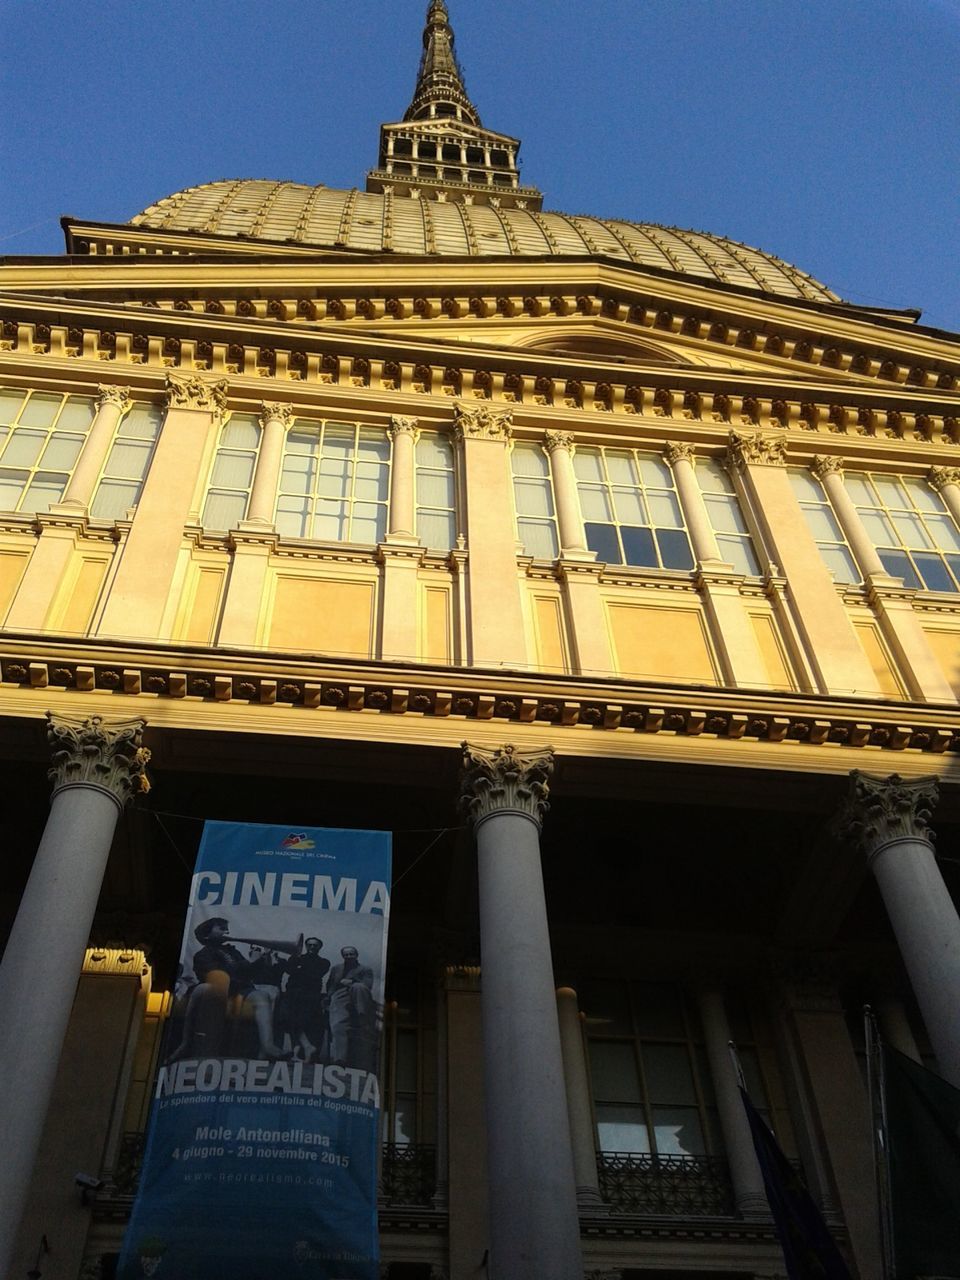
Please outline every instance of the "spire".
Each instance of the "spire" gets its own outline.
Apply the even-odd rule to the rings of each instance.
[[[518,163],[519,139],[483,128],[477,111],[467,93],[457,58],[446,0],[429,0],[422,40],[423,47],[413,99],[401,122],[382,124],[377,168],[368,173],[366,188],[368,192],[388,192],[418,199],[540,210],[543,198],[538,189],[521,184]]]
[[[455,55],[455,37],[444,0],[430,0],[422,40],[423,48],[413,100],[404,117],[407,121],[425,118],[431,116],[431,103],[454,109],[437,111],[436,114],[451,115],[480,127],[479,116],[467,94],[461,69]]]

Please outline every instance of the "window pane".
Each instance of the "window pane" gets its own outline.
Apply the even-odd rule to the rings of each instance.
[[[845,546],[821,546],[821,555],[836,582],[847,584],[856,584],[861,582],[861,576],[854,562],[851,554]]]
[[[732,564],[737,572],[750,576],[759,576],[761,571],[751,545],[747,539],[720,535],[717,539],[723,561]]]
[[[622,1102],[640,1102],[642,1097],[635,1053],[632,1044],[603,1041],[591,1041],[589,1045],[591,1076],[594,1094],[597,1099]]]
[[[60,413],[57,423],[57,430],[62,431],[66,430],[86,433],[95,415],[95,408],[93,400],[70,397],[67,401]]]
[[[516,479],[515,483],[516,505],[518,514],[529,516],[553,516],[553,505],[552,496],[548,482],[543,481]]]
[[[162,413],[160,409],[153,406],[139,404],[133,406],[125,415],[120,424],[118,431],[119,436],[147,439],[155,439],[159,431]]]
[[[288,456],[284,461],[280,487],[283,492],[293,494],[307,494],[312,492],[315,463],[315,459],[300,455]]]
[[[389,1140],[397,1145],[408,1145],[416,1142],[416,1097],[397,1097],[393,1111],[393,1125]]]
[[[416,443],[416,462],[418,466],[426,466],[442,469],[453,469],[453,449],[447,437],[434,432],[423,432]]]
[[[353,429],[330,425],[325,431],[323,437],[322,452],[324,457],[348,459],[353,457],[354,449],[354,434]]]
[[[790,480],[795,493],[799,500],[821,503],[825,500],[825,495],[821,486],[806,470],[796,469],[789,469]]]
[[[665,1155],[705,1155],[705,1147],[702,1128],[697,1108],[676,1108],[652,1107],[652,1113],[657,1153]]]
[[[278,530],[283,536],[302,537],[306,535],[309,506],[307,500],[291,495],[284,495],[279,498],[277,507],[276,520]]]
[[[613,515],[605,487],[581,485],[579,489],[582,517],[587,520],[611,521]]]
[[[228,447],[257,450],[260,440],[261,428],[255,416],[234,414],[224,428],[221,437],[221,447]]]
[[[379,466],[373,467],[367,463],[359,463],[354,484],[354,497],[359,499],[372,500],[386,500],[388,491],[388,468]]]
[[[614,526],[607,524],[586,523],[584,527],[588,549],[597,553],[597,557],[600,562],[608,564],[622,564],[622,556],[616,530]]]
[[[638,462],[641,479],[647,487],[673,489],[673,474],[669,466],[662,459],[649,455],[640,455]]]
[[[664,568],[680,570],[692,569],[694,562],[688,539],[685,530],[658,529],[656,533],[656,538]],[[625,543],[627,531],[624,532]]]
[[[390,442],[385,433],[360,430],[357,451],[357,458],[365,462],[371,462],[388,463],[390,458]]]
[[[908,494],[913,506],[922,511],[942,512],[944,508],[940,496],[929,485],[926,481],[916,477],[901,477],[901,481]]]
[[[652,524],[673,529],[683,529],[683,521],[678,502],[674,494],[670,493],[648,493],[647,497]]]
[[[45,432],[25,430],[19,427],[11,434],[3,456],[4,465],[30,467],[36,464],[41,449],[47,438]]]
[[[644,567],[659,567],[659,562],[651,529],[641,528],[624,527],[621,531],[625,562],[630,565]]]
[[[910,509],[911,505],[907,492],[897,478],[877,475],[873,475],[871,479],[882,503],[889,509]]]
[[[61,405],[61,397],[38,394],[33,394],[29,399],[20,417],[20,424],[25,426],[42,427],[48,427],[52,424]]]
[[[844,477],[844,485],[849,495],[857,506],[876,506],[878,499],[866,477],[847,473]]]
[[[519,534],[526,553],[538,559],[555,559],[558,553],[558,546],[556,534],[552,524],[521,519],[518,523]]]
[[[105,471],[112,477],[118,477],[141,480],[145,474],[151,451],[152,445],[146,442],[119,440],[113,445]]]
[[[7,511],[15,511],[26,479],[26,474],[10,471],[0,471],[0,509]]]
[[[420,506],[450,508],[454,507],[454,479],[453,472],[419,471],[417,477],[417,499]]]
[[[960,531],[948,515],[926,515],[926,526],[935,544],[942,550],[960,552]]]
[[[99,485],[91,507],[91,516],[98,519],[116,520],[125,518],[127,510],[135,504],[138,498],[140,486],[138,482],[104,479]]]
[[[417,536],[424,545],[435,550],[448,550],[453,547],[456,539],[455,519],[452,513],[438,513],[421,511],[417,518]]]
[[[706,492],[731,494],[735,492],[732,482],[725,468],[717,461],[710,459],[697,459],[697,477],[702,490]]]
[[[203,512],[202,523],[205,528],[222,531],[233,529],[239,521],[243,520],[246,510],[248,496],[244,493],[223,493],[211,490],[207,497]]]
[[[606,1104],[596,1106],[598,1139],[599,1146],[602,1151],[638,1154],[648,1154],[650,1150],[649,1135],[643,1111],[640,1107],[619,1106]]]
[[[549,475],[548,459],[542,449],[535,445],[519,444],[514,447],[512,458],[513,471],[515,475],[528,476],[540,476],[545,477]]]
[[[218,486],[248,490],[252,483],[255,461],[255,455],[248,453],[232,453],[221,450],[216,456],[211,479],[211,483]]]
[[[381,541],[385,532],[386,508],[366,503],[354,503],[353,512],[349,537],[352,542],[375,543]]]
[[[290,454],[311,455],[319,450],[319,434],[317,430],[295,429],[288,432],[286,442],[286,453]]]
[[[42,465],[46,468],[53,468],[71,471],[79,454],[83,441],[83,436],[62,434],[58,430],[51,435],[43,452]]]
[[[347,523],[348,509],[346,503],[322,499],[317,501],[316,512],[313,524],[312,537],[320,539],[339,541],[347,539]]]
[[[891,518],[903,544],[910,549],[916,549],[929,548],[932,543],[926,532],[919,516],[911,514],[893,514]]]
[[[642,1050],[643,1065],[649,1097],[652,1102],[696,1105],[696,1096],[687,1048],[683,1045],[644,1044]]]
[[[0,423],[7,425],[14,422],[23,402],[24,396],[22,392],[10,391],[0,391]]]
[[[605,455],[608,477],[611,484],[629,487],[636,487],[638,483],[638,475],[631,455],[626,453],[611,451],[607,451]]]
[[[928,590],[952,592],[956,591],[957,587],[949,573],[941,557],[933,553],[915,552],[913,558],[916,566]]]
[[[50,503],[59,501],[69,477],[65,474],[47,473],[36,473],[25,494],[21,503],[21,512],[37,512],[46,510]]]
[[[747,528],[738,504],[735,498],[717,495],[705,497],[705,501],[712,526],[716,533],[748,533]]]
[[[634,525],[647,525],[651,523],[641,492],[636,489],[615,489],[613,494],[617,519],[621,524]]]
[[[603,475],[599,452],[587,449],[578,449],[574,455],[574,465],[575,473],[579,481],[592,482],[603,482]]]
[[[813,536],[819,541],[837,542],[841,543],[845,541],[839,526],[829,509],[825,506],[816,507],[804,506],[804,513]]]
[[[878,553],[886,571],[893,576],[903,578],[905,585],[914,588],[921,589],[923,585],[905,552],[881,549]]]

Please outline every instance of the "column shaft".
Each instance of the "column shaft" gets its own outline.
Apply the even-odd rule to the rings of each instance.
[[[696,559],[701,562],[722,562],[722,558],[695,473],[692,448],[684,445],[672,445],[667,448],[666,457],[673,470],[679,499]]]
[[[491,1280],[582,1280],[577,1202],[537,826],[524,812],[493,813],[477,827],[482,965],[482,997],[490,1205]]]
[[[418,435],[417,418],[393,416],[389,430],[393,443],[390,481],[388,538],[399,538],[405,540],[416,540],[415,465],[415,448]]]
[[[705,988],[698,993],[699,1008],[721,1127],[738,1211],[746,1218],[768,1217],[769,1213],[762,1176],[756,1157],[750,1128],[742,1102],[729,1051],[729,1043],[732,1038],[722,992],[717,988]]]
[[[293,416],[292,406],[288,405],[265,405],[260,418],[262,433],[246,519],[254,522],[273,524],[286,433]]]
[[[585,553],[587,549],[584,527],[580,509],[576,478],[573,463],[573,437],[571,433],[560,431],[548,431],[545,437],[545,444],[550,460],[561,553],[574,552]]]
[[[94,490],[115,433],[118,422],[129,402],[128,388],[101,386],[97,412],[73,472],[61,500],[62,505],[87,510],[92,499]]]
[[[590,1092],[576,991],[568,987],[560,987],[556,994],[567,1104],[573,1153],[577,1200],[581,1211],[595,1212],[603,1207],[599,1185],[593,1120],[590,1103]]]
[[[865,580],[873,574],[885,575],[886,571],[872,542],[844,485],[839,460],[832,458],[817,458],[814,470],[824,486],[841,527]]]

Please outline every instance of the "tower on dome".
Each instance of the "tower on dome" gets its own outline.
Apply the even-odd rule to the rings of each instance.
[[[367,175],[367,192],[391,190],[404,196],[540,210],[543,197],[538,189],[521,185],[517,162],[520,140],[484,128],[464,85],[462,73],[455,54],[454,35],[444,0],[430,0],[423,37],[423,50],[413,99],[401,122],[381,125],[378,167]]]

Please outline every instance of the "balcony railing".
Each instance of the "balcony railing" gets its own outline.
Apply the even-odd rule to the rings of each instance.
[[[385,1144],[383,1148],[379,1194],[379,1201],[383,1207],[430,1207],[436,1188],[436,1150],[434,1146]],[[123,1135],[114,1168],[105,1177],[105,1185],[100,1199],[114,1201],[134,1197],[138,1187],[145,1145],[145,1135],[141,1132],[128,1132]]]
[[[731,1184],[725,1161],[713,1157],[645,1155],[601,1152],[598,1156],[598,1169],[601,1195],[613,1213],[634,1215],[704,1217],[735,1216]]]

